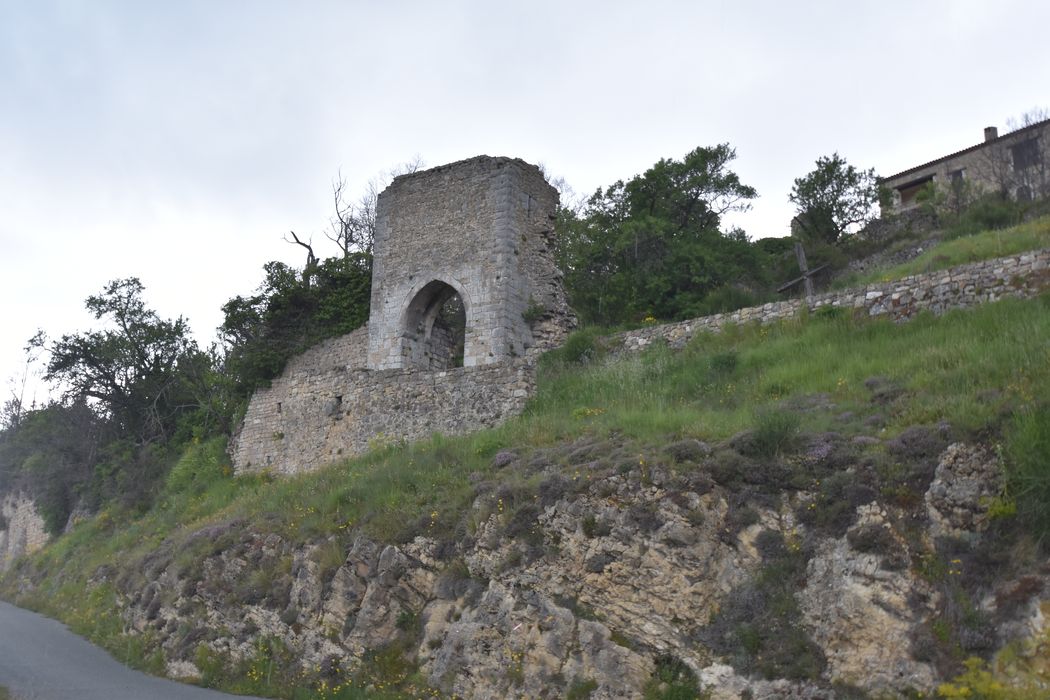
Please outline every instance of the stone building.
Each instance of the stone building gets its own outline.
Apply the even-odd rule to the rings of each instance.
[[[932,183],[945,194],[958,196],[964,188],[970,195],[986,192],[1001,192],[1012,198],[1023,201],[1050,196],[1050,119],[1034,123],[1000,136],[996,126],[985,127],[984,141],[959,151],[880,179],[880,184],[892,193],[892,200],[884,206],[883,215],[909,210],[918,206],[917,194]]]
[[[567,303],[554,256],[554,221],[559,197],[537,168],[517,159],[483,156],[398,177],[378,198],[370,318],[366,327],[324,342],[290,360],[279,378],[253,395],[240,430],[230,445],[236,471],[303,472],[388,442],[426,438],[434,433],[457,434],[489,427],[522,410],[533,389],[536,353],[558,345],[577,321]]]
[[[369,333],[368,367],[379,370],[398,368],[443,369],[460,364],[470,367],[522,356],[536,344],[549,344],[548,332],[561,326],[570,315],[552,254],[554,217],[559,194],[547,183],[539,169],[520,160],[485,156],[398,177],[378,198]],[[545,323],[532,327],[543,315]]]

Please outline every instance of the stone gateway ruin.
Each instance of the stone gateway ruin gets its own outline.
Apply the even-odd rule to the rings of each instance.
[[[568,305],[553,256],[555,216],[559,197],[536,167],[515,158],[483,156],[399,177],[378,197],[370,317],[366,326],[340,338],[331,339],[290,360],[280,377],[253,395],[240,430],[230,447],[237,472],[268,470],[280,473],[295,473],[316,468],[386,442],[425,438],[434,433],[458,434],[490,426],[520,412],[533,389],[535,359],[540,351],[556,346],[577,323]]]

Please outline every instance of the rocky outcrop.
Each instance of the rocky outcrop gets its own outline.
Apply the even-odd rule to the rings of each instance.
[[[989,510],[1003,488],[1001,476],[1002,472],[1000,461],[992,451],[986,448],[956,443],[949,446],[940,457],[934,480],[925,496],[926,511],[929,518],[931,535],[935,537],[944,536],[961,537],[972,536],[987,529],[989,522]]]
[[[885,510],[874,504],[860,506],[856,523],[844,537],[824,541],[808,564],[807,583],[799,595],[804,618],[813,638],[822,649],[828,664],[827,677],[831,680],[882,692],[934,687],[935,673],[931,666],[912,657],[910,637],[917,620],[933,612],[930,587],[902,566],[901,549],[907,546],[894,535]],[[858,543],[875,531],[888,539],[889,552],[859,551],[850,542]]]
[[[1046,634],[1041,602],[1050,572],[1037,567],[989,577],[975,568],[990,556],[982,538],[991,537],[986,497],[999,491],[999,470],[990,450],[957,442],[941,452],[923,493],[904,500],[850,484],[871,478],[858,470],[816,472],[809,488],[785,488],[741,462],[731,471],[732,453],[691,440],[666,447],[663,460],[632,452],[631,445],[582,442],[555,453],[497,454],[491,482],[479,476],[467,520],[477,525],[453,538],[423,532],[400,544],[382,543],[360,532],[319,539],[303,546],[240,519],[211,524],[181,542],[163,543],[134,571],[99,570],[96,579],[118,589],[128,629],[157,641],[173,677],[200,679],[203,662],[248,663],[259,654],[260,639],[283,650],[304,677],[337,679],[353,673],[382,649],[410,664],[438,695],[467,698],[563,697],[572,689],[594,699],[638,698],[682,677],[714,698],[836,698],[844,688],[882,698],[930,692],[960,668],[957,657],[940,653],[937,638],[948,638],[946,649],[992,649]],[[849,444],[825,433],[801,454],[811,467],[822,459],[830,471]],[[919,442],[917,429],[893,443],[910,444],[926,464],[933,437]],[[825,496],[840,493],[846,510]]]

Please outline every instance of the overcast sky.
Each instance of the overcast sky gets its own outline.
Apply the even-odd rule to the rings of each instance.
[[[382,170],[418,156],[430,167],[481,154],[515,156],[546,167],[582,194],[639,173],[662,157],[680,157],[696,146],[729,142],[737,151],[734,169],[761,194],[752,211],[732,220],[754,238],[785,235],[793,212],[787,200],[793,179],[810,170],[816,157],[838,151],[851,163],[887,175],[981,141],[983,128],[1050,103],[1050,59],[1046,51],[1050,4],[1041,1],[717,2],[571,2],[357,2],[210,0],[195,2],[0,0],[0,381],[21,374],[22,345],[40,327],[54,337],[93,326],[82,301],[112,279],[137,275],[146,287],[146,301],[165,317],[187,316],[199,342],[210,342],[224,302],[259,285],[263,263],[276,259],[300,265],[300,250],[281,241],[288,229],[310,237],[322,256],[336,253],[321,234],[331,213],[331,181],[341,171],[353,193]]]

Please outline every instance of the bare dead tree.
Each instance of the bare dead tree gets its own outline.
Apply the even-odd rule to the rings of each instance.
[[[30,376],[34,374],[33,367],[46,350],[47,337],[43,330],[38,330],[29,340],[23,350],[25,362],[20,377],[13,376],[8,379],[9,397],[0,408],[0,429],[17,426],[29,411],[33,410],[37,406],[35,397],[26,405],[26,393]]]
[[[1011,118],[1006,121],[1006,129],[994,148],[985,149],[980,159],[982,171],[985,179],[993,184],[1002,196],[1023,199],[1050,196],[1050,136],[1046,133],[1049,129],[1044,129],[1042,134],[1034,132],[1026,136],[1018,132],[1050,118],[1050,111],[1044,108],[1035,108],[1026,112],[1018,119]]]
[[[303,285],[309,289],[312,277],[316,273],[319,261],[312,247],[312,239],[305,242],[300,239],[294,231],[290,231],[291,240],[285,237],[286,242],[298,245],[304,248],[307,254],[307,260],[302,272]]]
[[[1011,146],[1012,164],[1015,170],[1016,192],[1019,200],[1026,195],[1029,200],[1050,196],[1050,138],[1046,133],[1049,129],[1044,129],[1042,134],[1035,133],[1028,138],[1020,140]],[[1036,107],[1021,115],[1020,120],[1007,119],[1007,127],[1010,133],[1021,130],[1050,119],[1050,109]]]
[[[325,232],[326,237],[338,245],[345,259],[354,253],[371,254],[375,237],[376,211],[378,196],[395,177],[416,172],[424,166],[422,159],[417,155],[414,159],[398,165],[370,179],[366,185],[363,194],[354,202],[348,201],[347,184],[340,171],[332,186],[334,215],[330,222],[329,230]]]
[[[551,173],[545,164],[541,162],[537,166],[547,183],[557,190],[559,197],[559,205],[562,210],[570,212],[574,215],[579,215],[586,204],[588,197],[582,195],[575,191],[563,176],[556,176]]]

